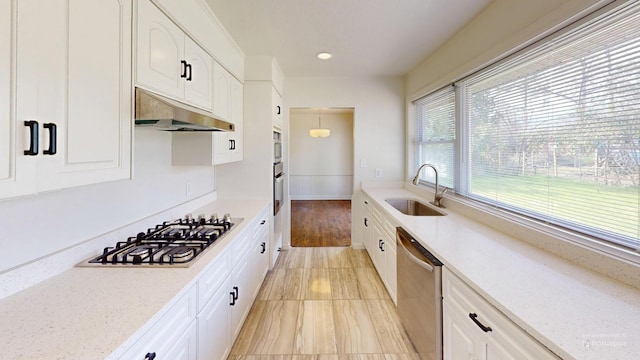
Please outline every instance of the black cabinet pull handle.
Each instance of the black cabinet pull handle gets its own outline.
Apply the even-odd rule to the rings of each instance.
[[[154,360],[156,357],[156,353],[154,352],[152,353],[147,353],[145,356],[145,360]]]
[[[266,220],[262,220],[260,223],[260,225],[264,225],[266,222]]]
[[[233,306],[236,304],[236,298],[234,292],[232,292],[234,291],[230,292],[231,297],[231,301],[230,305]]]
[[[379,249],[382,250],[382,239],[379,239]]]
[[[367,227],[368,227],[368,219],[366,218],[364,218],[364,226]]]
[[[381,251],[385,252],[383,251],[385,251],[384,246],[385,242],[381,240],[380,239],[381,243],[381,248],[380,246]]]
[[[55,155],[57,152],[57,125],[53,123],[46,123],[42,125],[44,128],[49,130],[49,148],[43,151],[43,154],[48,155]]]
[[[185,60],[181,60],[182,70],[182,74],[179,76],[182,78],[186,78],[187,76],[187,65],[188,65],[186,61]]]
[[[186,81],[192,81],[192,64],[186,64],[186,67],[188,71],[188,76],[186,77]]]
[[[491,332],[492,330],[492,328],[484,325],[477,319],[478,315],[475,313],[469,313],[469,318],[479,327],[486,333],[487,332]]]
[[[262,242],[261,245],[262,248],[260,253],[262,254],[265,253],[266,249],[266,243],[264,242]]]
[[[277,115],[280,115],[281,113],[281,107],[279,106],[277,106]]]
[[[23,121],[25,126],[29,127],[30,133],[30,145],[29,149],[24,151],[24,155],[31,156],[38,155],[39,149],[39,126],[38,122],[33,120]]]

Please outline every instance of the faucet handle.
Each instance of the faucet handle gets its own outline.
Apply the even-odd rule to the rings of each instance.
[[[440,196],[444,195],[450,188],[446,187],[442,187],[445,189],[440,193]]]

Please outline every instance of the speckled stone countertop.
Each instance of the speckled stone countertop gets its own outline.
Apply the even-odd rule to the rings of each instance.
[[[563,359],[608,360],[638,359],[640,352],[640,290],[617,281],[563,259],[447,209],[448,216],[436,217],[419,217],[404,215],[386,203],[383,199],[404,197],[428,200],[402,187],[364,186],[363,190],[386,215],[413,235],[447,267],[519,326]]]
[[[188,268],[109,268],[75,267],[47,280],[0,300],[0,358],[9,360],[20,359],[117,359],[160,318],[179,296],[187,292],[207,265],[237,237],[268,205],[268,201],[241,201],[218,200],[194,211],[193,215],[229,212],[235,217],[245,218],[208,251],[197,258],[195,263]]]

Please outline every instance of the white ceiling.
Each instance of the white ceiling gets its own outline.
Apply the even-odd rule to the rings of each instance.
[[[275,56],[286,76],[370,76],[406,74],[485,8],[493,0],[206,0],[220,21],[247,56],[256,55]],[[333,59],[326,61],[317,60],[315,55],[323,50],[333,53]]]

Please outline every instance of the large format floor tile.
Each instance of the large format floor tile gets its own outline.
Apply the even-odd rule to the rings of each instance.
[[[256,300],[233,347],[229,360],[417,360],[413,348],[399,320],[395,307],[365,250],[357,250],[349,248],[294,248],[282,252],[274,268],[267,275]]]

